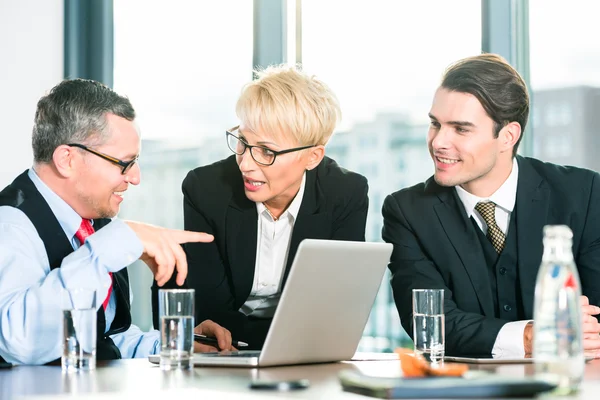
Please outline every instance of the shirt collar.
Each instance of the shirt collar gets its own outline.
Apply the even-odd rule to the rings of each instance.
[[[512,213],[515,205],[518,180],[518,163],[515,156],[514,158],[511,173],[504,183],[488,198],[481,198],[470,193],[458,185],[455,188],[469,219],[473,214],[474,209],[478,202],[487,201],[491,201],[508,213]]]
[[[32,167],[28,172],[29,177],[52,211],[66,235],[71,240],[81,225],[82,218],[61,198],[46,185],[39,177]]]
[[[280,218],[284,216],[288,213],[292,218],[295,221],[297,218],[302,201],[305,189],[306,175],[306,171],[303,175],[301,185],[297,194],[292,201],[288,208],[283,213]],[[270,213],[266,207],[261,201],[256,204],[258,214],[260,215],[264,212],[267,212],[270,216]]]

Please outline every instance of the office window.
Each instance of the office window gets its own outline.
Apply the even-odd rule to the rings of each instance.
[[[545,146],[544,146],[543,150],[547,156],[556,159],[566,159],[572,155],[572,147],[568,131],[563,135],[551,137],[547,137],[544,142]]]
[[[367,135],[365,134],[361,136],[359,140],[360,146],[362,149],[375,148],[377,147],[377,137],[373,135]]]
[[[369,197],[382,203],[385,196],[401,188],[392,186],[390,182],[405,182],[410,186],[424,180],[434,172],[425,143],[429,120],[427,116],[435,90],[446,67],[457,59],[481,53],[481,0],[467,0],[456,2],[437,0],[415,1],[397,1],[375,0],[350,2],[342,0],[302,0],[302,62],[306,69],[322,78],[337,94],[342,107],[343,119],[341,127],[347,136],[358,136],[357,140],[348,140],[349,152],[356,156],[346,158],[344,167],[369,176]],[[400,327],[387,277],[385,277],[361,346],[362,349],[392,350],[408,338]],[[381,240],[381,204],[373,204],[370,208],[367,230],[367,240]],[[362,138],[363,132],[373,132],[378,138],[379,146],[375,148],[356,148],[369,139]],[[331,143],[333,147],[338,139],[334,134]],[[411,134],[418,127],[418,134]]]
[[[165,2],[140,0],[114,2],[114,89],[130,98],[137,113],[142,136],[142,151],[140,159],[142,181],[139,187],[132,187],[127,191],[120,216],[168,227],[183,228],[181,182],[191,168],[210,163],[229,155],[225,140],[224,130],[236,124],[235,103],[243,84],[252,79],[252,66],[253,8],[252,1],[242,0],[215,1],[211,2],[180,0]],[[133,265],[130,270],[133,292],[135,297],[133,313],[135,323],[146,329],[150,326],[150,287],[152,279],[149,269],[142,265]]]
[[[598,57],[598,37],[600,37],[600,27],[597,23],[597,16],[600,11],[600,3],[587,0],[561,1],[529,0],[530,71],[532,99],[535,112],[532,127],[535,140],[534,156],[546,161],[580,166],[600,171],[600,161],[595,155],[598,142],[597,128],[600,122],[600,116],[598,112],[600,105],[600,57]]]
[[[532,126],[534,130],[538,127],[540,126],[540,108],[534,105],[533,106],[530,111],[530,115],[529,122]]]
[[[115,54],[114,89],[128,96],[136,109],[143,139],[140,163],[142,170],[142,184],[133,190],[137,196],[155,198],[154,208],[142,210],[132,205],[135,201],[125,201],[123,207],[123,215],[139,217],[164,226],[182,227],[180,183],[189,169],[212,162],[229,154],[224,139],[224,130],[236,123],[235,104],[243,84],[252,78],[252,3],[244,0],[221,2],[197,2],[180,0],[171,2],[166,7],[163,2],[134,0],[115,3]],[[145,183],[169,171],[169,181],[163,175],[158,186]],[[144,19],[139,17],[143,8]]]

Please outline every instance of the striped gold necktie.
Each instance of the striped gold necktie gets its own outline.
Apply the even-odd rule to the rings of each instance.
[[[490,201],[488,202],[478,202],[475,208],[483,218],[487,225],[487,237],[490,241],[498,254],[502,253],[505,243],[505,235],[502,230],[498,226],[495,217],[495,212],[496,204]]]

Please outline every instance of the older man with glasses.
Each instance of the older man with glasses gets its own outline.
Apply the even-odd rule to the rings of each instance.
[[[159,286],[163,284],[176,272],[175,284],[183,284],[187,273],[187,261],[180,242],[211,242],[213,237],[204,233],[170,230],[115,218],[128,186],[140,184],[140,171],[137,162],[140,149],[140,137],[134,122],[135,112],[129,101],[98,82],[78,79],[62,81],[38,102],[32,138],[34,166],[20,175],[0,193],[0,359],[19,364],[44,364],[58,359],[61,354],[62,323],[61,290],[66,289],[94,289],[99,300],[97,316],[97,359],[146,357],[159,351],[159,331],[143,332],[131,322],[129,284],[126,266],[139,258],[150,267]],[[217,337],[220,348],[231,348],[230,332],[211,321],[204,321],[195,331]],[[217,350],[213,347],[198,344],[196,351]]]
[[[216,238],[212,243],[184,245],[190,267],[186,285],[196,290],[196,318],[213,320],[231,331],[235,338],[249,343],[251,349],[260,349],[263,344],[288,273],[300,242],[307,238],[364,241],[368,206],[367,181],[363,176],[343,169],[333,160],[325,156],[325,148],[341,115],[337,99],[328,87],[318,79],[291,67],[279,66],[256,72],[259,78],[245,86],[238,101],[236,110],[241,124],[226,132],[227,144],[234,155],[211,165],[200,167],[190,171],[183,183],[185,229],[210,233]],[[153,306],[155,326],[157,322],[157,284],[153,289]]]

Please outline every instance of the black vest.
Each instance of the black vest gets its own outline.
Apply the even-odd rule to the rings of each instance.
[[[495,317],[498,318],[511,321],[516,321],[525,319],[518,272],[518,258],[517,245],[518,247],[516,220],[516,207],[511,214],[508,232],[505,241],[504,249],[498,254],[489,240],[479,227],[473,218],[471,218],[484,254],[485,259],[492,291],[492,296],[494,303]]]
[[[45,247],[51,269],[59,268],[64,258],[74,251],[71,243],[71,239],[67,237],[51,209],[28,176],[29,172],[25,171],[0,193],[0,206],[11,206],[19,209],[29,218],[36,229]],[[108,332],[105,333],[106,323],[103,307],[99,307],[97,318],[97,360],[108,360],[121,358],[120,351],[109,336],[118,333],[126,331],[131,324],[128,277],[127,268],[123,269],[113,274],[113,292],[116,297],[116,310],[115,317]],[[100,229],[109,223],[110,219],[95,219],[93,225],[95,230]]]

